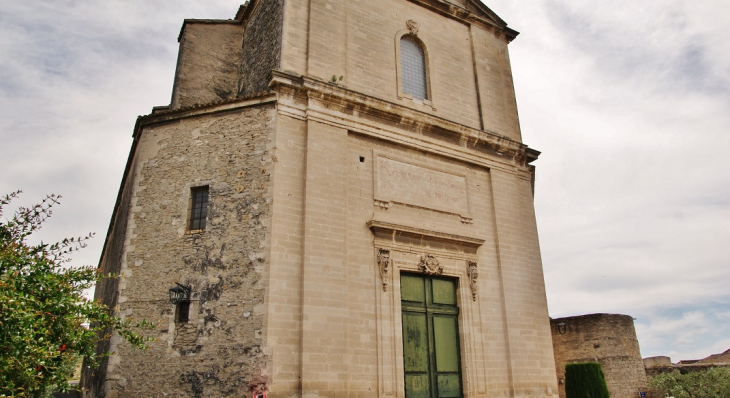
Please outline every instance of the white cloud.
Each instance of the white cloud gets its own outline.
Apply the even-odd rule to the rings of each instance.
[[[716,306],[707,305],[700,308],[686,311],[678,310],[663,311],[650,314],[643,318],[639,318],[636,322],[637,333],[640,337],[640,343],[643,356],[652,356],[661,355],[670,356],[673,362],[690,359],[701,359],[713,354],[723,352],[730,347],[730,339],[726,338],[730,330],[730,326],[726,321],[716,316]]]
[[[131,136],[136,116],[149,113],[152,106],[169,104],[177,51],[177,37],[183,18],[229,18],[235,14],[237,5],[221,1],[216,2],[110,1],[20,1],[0,0],[0,92],[0,130],[3,158],[3,177],[0,181],[0,193],[21,189],[26,192],[15,204],[31,205],[50,192],[64,196],[54,216],[36,238],[48,241],[95,231],[97,236],[86,249],[75,255],[75,262],[83,264],[97,264],[131,142]]]
[[[543,153],[537,163],[536,208],[551,316],[559,317],[596,312],[624,313],[637,317],[638,335],[644,354],[665,355],[675,353],[685,359],[707,357],[723,337],[709,330],[727,330],[727,320],[707,315],[703,309],[730,304],[727,284],[730,278],[730,174],[720,153],[730,146],[730,67],[730,46],[725,39],[730,29],[717,15],[727,15],[730,6],[720,2],[695,3],[683,0],[635,2],[622,0],[610,3],[552,0],[532,2],[494,0],[486,3],[514,28],[523,32],[510,46],[524,141]]]

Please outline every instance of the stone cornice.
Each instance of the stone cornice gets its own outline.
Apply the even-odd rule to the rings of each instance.
[[[340,85],[328,83],[318,79],[293,75],[286,72],[276,70],[271,73],[270,87],[279,93],[279,108],[286,108],[285,112],[291,116],[303,119],[312,114],[321,113],[338,114],[351,119],[367,120],[415,133],[431,141],[449,144],[469,151],[504,161],[517,166],[524,166],[530,161],[535,160],[539,152],[530,149],[525,145],[493,132],[480,130],[398,104],[350,90]],[[312,109],[312,105],[318,105],[316,109]],[[284,100],[285,95],[290,99]]]
[[[473,6],[479,10],[479,14],[442,0],[407,0],[439,14],[458,21],[466,25],[476,25],[492,32],[497,36],[502,38],[508,43],[516,38],[519,32],[507,27],[507,23],[487,7],[480,3],[474,2]]]
[[[422,244],[422,242],[435,241],[440,241],[452,244],[471,248],[475,250],[486,242],[484,239],[477,238],[435,231],[409,226],[395,224],[377,220],[371,220],[367,222],[367,227],[380,236],[386,236],[395,241],[404,238],[409,241]]]

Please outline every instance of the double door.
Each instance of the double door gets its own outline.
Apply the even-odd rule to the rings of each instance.
[[[401,276],[401,297],[405,383],[405,394],[407,398],[445,398],[462,397],[462,378],[460,366],[460,356],[458,322],[459,309],[456,301],[457,279],[404,273]]]

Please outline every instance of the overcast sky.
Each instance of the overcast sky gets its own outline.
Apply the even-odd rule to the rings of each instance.
[[[724,157],[730,144],[730,4],[725,1],[656,0],[603,2],[567,0],[490,0],[485,3],[522,34],[509,46],[524,142],[543,153],[537,164],[536,207],[550,313],[553,318],[600,312],[633,315],[643,356],[670,355],[673,361],[701,358],[730,348],[730,173]],[[62,204],[39,236],[48,241],[95,231],[97,236],[87,249],[74,257],[75,263],[97,264],[128,153],[136,115],[148,114],[153,106],[169,104],[177,53],[177,38],[183,18],[232,18],[240,3],[221,0],[104,0],[0,0],[0,155],[3,159],[0,177],[0,194],[19,189],[26,191],[16,204],[31,205],[49,192],[63,195]]]

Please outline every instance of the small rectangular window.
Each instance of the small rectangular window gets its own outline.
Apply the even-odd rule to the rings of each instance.
[[[188,230],[194,231],[197,230],[205,230],[208,208],[209,186],[204,186],[200,187],[191,188],[191,201],[189,222],[188,226]]]
[[[182,301],[176,305],[176,309],[175,320],[178,323],[188,323],[189,321],[190,301]]]

